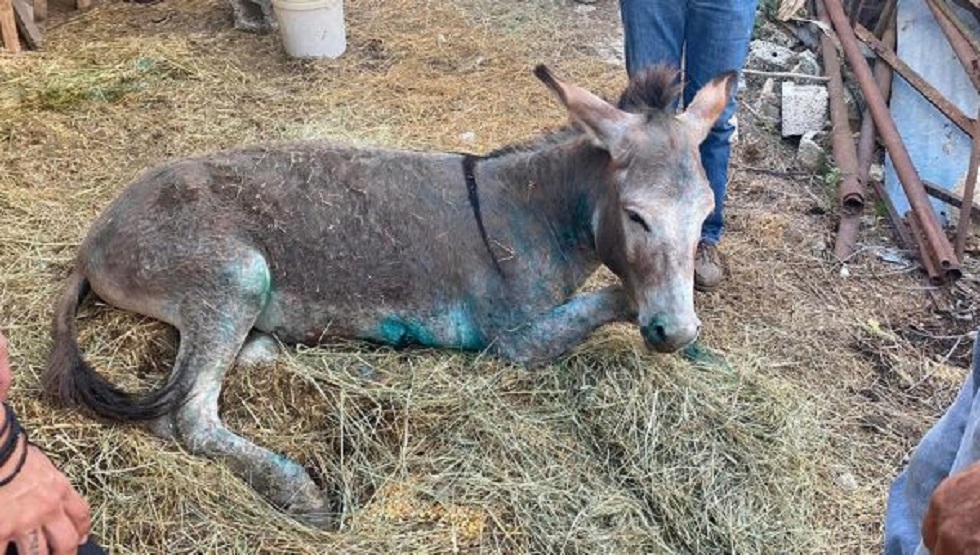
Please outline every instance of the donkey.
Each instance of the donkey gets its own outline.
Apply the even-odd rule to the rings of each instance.
[[[355,148],[311,142],[244,148],[173,161],[151,170],[129,185],[94,223],[81,247],[53,317],[53,349],[45,377],[46,390],[61,402],[82,404],[101,417],[124,421],[150,421],[158,434],[180,440],[190,452],[221,459],[276,506],[313,522],[323,522],[329,504],[303,467],[228,430],[219,418],[219,396],[226,371],[262,343],[316,343],[327,337],[356,338],[399,347],[414,345],[487,352],[507,360],[532,364],[559,357],[607,322],[637,320],[646,345],[659,352],[673,352],[695,341],[701,326],[694,309],[693,263],[702,223],[714,206],[697,150],[733,92],[734,73],[722,75],[704,86],[682,114],[673,108],[679,91],[675,71],[658,66],[632,79],[616,107],[539,65],[534,72],[566,107],[573,125],[523,147],[509,147],[486,156]],[[90,291],[112,305],[166,322],[179,330],[179,348],[173,370],[165,386],[140,398],[120,390],[95,372],[83,359],[77,342],[76,311]],[[619,277],[622,284],[575,294],[602,263]]]

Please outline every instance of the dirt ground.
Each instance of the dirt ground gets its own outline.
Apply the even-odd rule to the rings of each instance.
[[[964,278],[952,288],[934,288],[900,250],[878,207],[869,208],[862,225],[859,252],[844,266],[833,260],[836,195],[826,172],[805,172],[794,162],[794,146],[750,111],[743,111],[733,167],[724,250],[732,275],[721,291],[696,297],[708,344],[727,353],[731,371],[696,369],[678,357],[647,354],[629,325],[607,328],[559,363],[531,372],[477,355],[423,351],[398,352],[350,342],[287,350],[281,363],[265,370],[233,373],[223,398],[224,415],[234,430],[302,461],[337,499],[338,529],[313,530],[273,510],[218,463],[201,459],[140,429],[98,422],[77,411],[52,408],[41,398],[37,380],[47,357],[50,309],[88,225],[120,190],[143,170],[170,158],[252,143],[288,139],[327,139],[362,144],[481,152],[527,139],[564,123],[562,111],[530,73],[539,61],[611,99],[624,86],[617,4],[608,0],[587,6],[565,1],[348,0],[349,52],[336,61],[288,61],[276,38],[232,31],[230,8],[218,0],[165,0],[152,4],[106,2],[51,29],[43,52],[0,56],[0,324],[10,338],[17,382],[11,399],[36,438],[66,470],[94,507],[96,535],[116,553],[522,552],[859,553],[880,551],[886,488],[917,441],[951,400],[965,375],[976,322],[976,241],[970,243]],[[83,348],[95,367],[130,390],[159,384],[173,359],[175,335],[157,323],[89,302],[79,314]]]

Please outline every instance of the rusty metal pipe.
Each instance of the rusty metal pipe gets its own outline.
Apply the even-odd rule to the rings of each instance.
[[[980,44],[974,38],[972,32],[953,11],[952,6],[943,0],[932,0],[927,2],[933,10],[934,16],[937,10],[942,13],[944,20],[953,26],[966,44],[975,52],[980,51]]]
[[[865,183],[858,177],[858,161],[844,97],[845,92],[837,49],[828,34],[822,34],[821,39],[821,51],[825,76],[828,78],[828,92],[832,127],[831,140],[834,160],[841,178],[838,188],[838,195],[841,214],[835,242],[834,252],[837,259],[843,261],[851,257],[856,248],[856,238],[859,227],[859,218],[864,209],[866,190]],[[816,13],[823,23],[829,26],[830,22],[822,1],[816,0]]]
[[[930,9],[941,29],[946,36],[954,52],[960,61],[975,88],[980,89],[980,64],[977,53],[967,38],[962,35],[956,25],[939,5],[937,0],[926,0],[926,4]]]
[[[949,279],[960,278],[959,263],[948,240],[945,236],[933,211],[914,166],[891,117],[884,99],[875,84],[869,67],[862,55],[852,28],[846,18],[839,0],[823,0],[833,25],[836,30],[845,54],[858,80],[881,137],[890,155],[912,209],[918,216],[924,239],[937,259],[938,265]]]
[[[865,108],[862,118],[862,124],[858,146],[858,176],[864,183],[868,183],[870,168],[876,145],[876,128],[869,110]],[[889,98],[892,84],[892,68],[879,56],[873,70],[873,75],[876,85],[885,101]],[[881,45],[893,49],[896,41],[895,18],[884,28]]]
[[[932,260],[928,252],[920,250],[918,242],[913,238],[909,226],[903,219],[888,196],[882,183],[870,180],[868,176],[875,148],[876,128],[870,112],[867,108],[863,111],[861,132],[858,148],[858,171],[865,181],[870,184],[879,200],[884,204],[887,215],[898,236],[900,244],[907,250],[920,252],[920,258]],[[876,84],[886,102],[890,96],[893,75],[892,67],[879,56],[873,71]],[[881,44],[893,50],[896,42],[896,21],[894,9],[895,2],[890,2],[891,10],[888,14],[890,20],[883,25],[879,21],[879,27],[883,27]]]
[[[870,112],[867,108],[863,111],[861,132],[858,147],[858,176],[872,187],[880,201],[884,204],[887,215],[898,236],[900,244],[906,249],[912,251],[919,250],[918,244],[912,236],[908,225],[899,214],[887,194],[881,182],[869,180],[869,172],[876,145],[876,128]],[[879,56],[872,71],[877,86],[886,102],[890,95],[893,75],[892,68]],[[894,9],[895,2],[891,1],[881,17],[889,17],[888,21],[879,21],[878,28],[882,28],[881,44],[893,50],[896,42],[896,21]],[[920,258],[926,258],[927,254],[920,251]]]
[[[887,27],[891,26],[896,24],[897,14],[896,10],[897,4],[897,0],[889,0],[884,7],[879,15],[879,18],[874,29],[874,35],[877,37],[883,37]]]
[[[963,197],[963,204],[957,226],[955,240],[955,253],[958,258],[962,259],[965,248],[967,234],[971,225],[971,214],[973,206],[974,192],[978,169],[978,164],[980,164],[980,122],[977,125],[977,131],[974,135]],[[978,121],[980,121],[980,113],[978,113]]]
[[[969,117],[954,104],[948,100],[934,87],[919,74],[898,57],[894,51],[894,46],[890,46],[883,41],[879,40],[863,27],[855,25],[856,36],[878,55],[879,61],[884,61],[903,77],[910,85],[963,131],[972,137],[975,130],[974,120]]]
[[[837,50],[830,37],[824,33],[821,37],[821,49],[825,75],[828,79],[828,91],[832,129],[831,137],[834,160],[841,175],[841,182],[839,188],[839,198],[842,212],[846,214],[860,213],[864,207],[865,188],[864,183],[859,181],[857,175],[857,157],[844,97],[845,92]],[[816,1],[817,16],[826,24],[831,25],[822,1]]]
[[[874,190],[878,198],[884,205],[889,219],[895,229],[900,242],[906,249],[919,252],[925,270],[931,282],[937,282],[940,276],[926,243],[921,240],[921,231],[916,227],[917,236],[913,236],[912,225],[900,216],[887,194],[882,183],[868,180],[868,174],[875,147],[876,128],[870,112],[866,107],[863,113],[862,127],[858,150],[858,170]],[[892,67],[880,54],[873,71],[876,84],[886,102],[890,96],[893,74]],[[896,40],[896,22],[893,11],[890,15],[891,19],[884,27],[882,38],[879,45],[887,47],[889,51],[893,51]],[[864,28],[856,25],[856,30],[860,31]]]
[[[903,219],[885,192],[883,184],[876,182],[872,182],[871,184],[878,197],[884,205],[889,219],[899,237],[899,241],[906,250],[913,251],[918,250],[918,244],[911,235],[909,227]]]
[[[909,212],[905,219],[912,237],[918,248],[919,252],[926,253],[929,251],[929,245],[924,235],[924,232],[915,212]],[[920,256],[923,268],[931,282],[936,283],[942,283],[942,274],[937,266],[933,256],[929,255]]]

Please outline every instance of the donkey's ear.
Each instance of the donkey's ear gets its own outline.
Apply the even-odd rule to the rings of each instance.
[[[538,65],[534,71],[535,76],[553,91],[568,111],[572,122],[591,135],[595,142],[615,156],[623,149],[629,126],[635,122],[636,115],[624,112],[583,88],[560,80],[545,65]]]
[[[699,144],[706,138],[712,127],[723,112],[730,98],[737,83],[737,72],[728,72],[714,79],[698,91],[693,100],[684,112],[678,116],[689,128],[695,141]]]

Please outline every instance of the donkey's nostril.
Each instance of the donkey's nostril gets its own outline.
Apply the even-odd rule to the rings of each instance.
[[[700,322],[694,321],[689,323],[685,320],[676,316],[671,317],[665,314],[658,314],[641,327],[641,333],[648,347],[658,352],[665,353],[673,352],[691,343],[698,337],[700,330]]]
[[[653,318],[646,325],[642,327],[641,331],[647,341],[658,343],[666,342],[667,338],[667,319],[662,315],[658,315]]]

